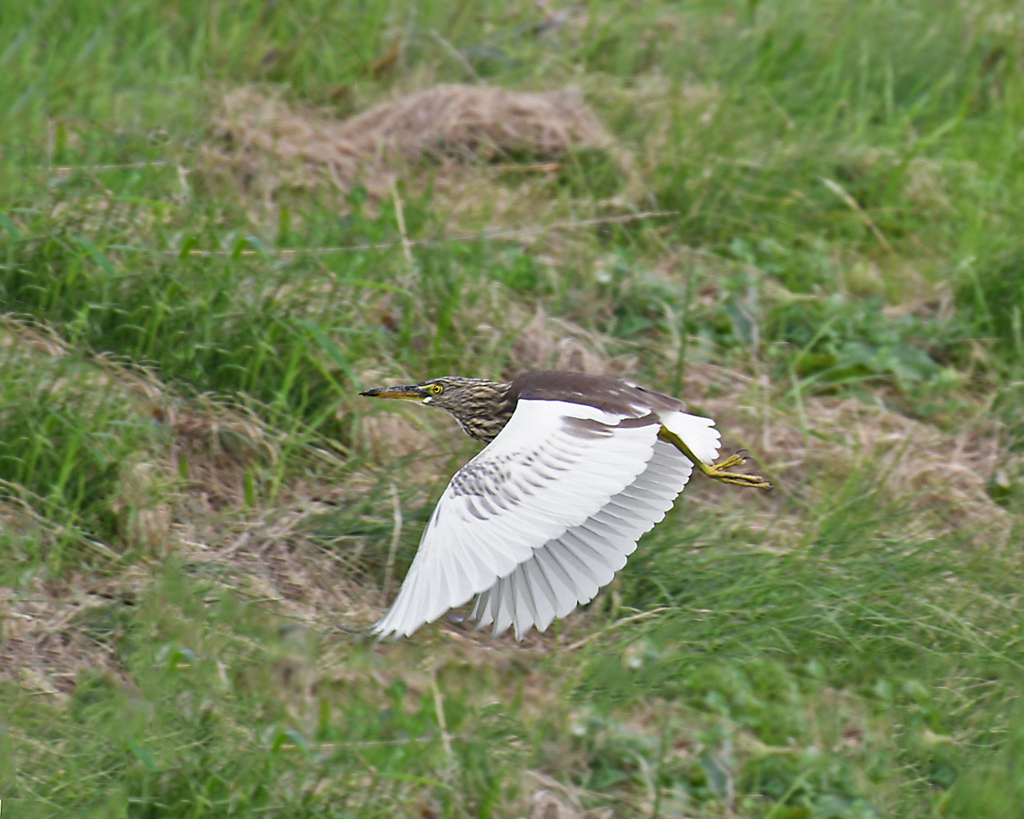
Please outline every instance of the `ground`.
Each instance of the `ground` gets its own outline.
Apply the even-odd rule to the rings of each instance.
[[[5,816],[749,817],[753,818],[1016,817],[1024,798],[1020,539],[1024,522],[1024,245],[1021,241],[1024,16],[1002,0],[663,2],[371,4],[57,1],[6,8],[0,18],[0,640],[0,808]],[[478,449],[445,414],[366,401],[359,390],[449,374],[502,378],[545,365],[624,376],[681,397],[719,423],[727,453],[743,448],[776,487],[768,494],[696,479],[595,602],[523,642],[471,633],[446,619],[396,643],[374,643],[367,630],[393,597],[446,480]]]

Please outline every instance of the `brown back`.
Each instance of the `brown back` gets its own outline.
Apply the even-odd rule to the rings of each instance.
[[[647,412],[637,412],[640,408],[670,411],[685,410],[685,404],[678,399],[631,385],[611,377],[555,370],[543,370],[524,373],[513,381],[509,393],[509,399],[554,400],[590,405],[611,413],[636,417]]]

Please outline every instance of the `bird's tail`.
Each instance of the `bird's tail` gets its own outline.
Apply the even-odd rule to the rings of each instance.
[[[715,422],[711,419],[678,411],[662,415],[660,419],[665,430],[672,436],[676,437],[698,458],[705,464],[710,465],[716,460],[721,444],[721,434],[715,427]]]

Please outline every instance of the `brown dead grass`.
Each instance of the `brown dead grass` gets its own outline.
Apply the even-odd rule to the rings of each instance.
[[[74,691],[78,675],[85,670],[106,674],[125,684],[127,680],[117,659],[114,639],[105,639],[109,631],[117,628],[117,608],[132,603],[148,581],[148,574],[141,565],[128,569],[116,578],[73,577],[57,582],[46,582],[38,578],[22,591],[0,587],[0,678],[16,681],[26,690],[62,698]]]
[[[538,369],[559,369],[598,375],[620,376],[629,371],[636,363],[628,356],[612,357],[608,351],[607,340],[568,321],[547,316],[542,309],[538,308],[533,318],[526,324],[518,335],[510,351],[511,367],[505,376],[512,378],[524,371]]]
[[[312,188],[333,185],[344,193],[361,184],[376,199],[386,198],[399,168],[427,159],[439,163],[473,160],[493,161],[512,156],[545,159],[559,156],[574,148],[610,149],[613,141],[575,87],[556,92],[519,92],[487,86],[442,85],[380,104],[341,122],[326,111],[292,106],[276,95],[250,86],[226,92],[210,127],[210,137],[203,149],[205,173],[229,171],[244,189],[268,198],[280,187]]]
[[[852,398],[813,396],[803,398],[803,412],[779,409],[775,394],[790,385],[772,385],[765,375],[757,378],[705,364],[690,365],[686,378],[688,396],[701,396],[694,401],[699,411],[715,418],[723,431],[725,449],[740,447],[750,450],[758,468],[765,470],[781,496],[797,495],[804,503],[816,503],[857,470],[865,470],[883,481],[886,497],[905,500],[919,514],[914,517],[923,534],[934,536],[965,530],[977,533],[978,543],[1001,544],[1011,528],[1011,517],[988,496],[985,483],[998,462],[1001,449],[995,423],[968,424],[961,433],[951,434],[887,408],[880,398],[874,405]]]
[[[532,808],[531,819],[609,819],[615,814],[608,808],[584,810],[580,796],[594,796],[563,783],[538,771],[529,771],[528,774],[535,783],[542,783],[548,787],[536,790],[530,796],[530,804]]]

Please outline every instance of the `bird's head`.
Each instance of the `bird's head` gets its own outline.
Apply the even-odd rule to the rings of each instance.
[[[514,407],[514,402],[509,406],[508,395],[509,384],[474,378],[455,376],[443,376],[408,386],[376,388],[365,391],[359,395],[387,399],[403,399],[447,410],[470,436],[485,441],[491,441],[507,422]]]

